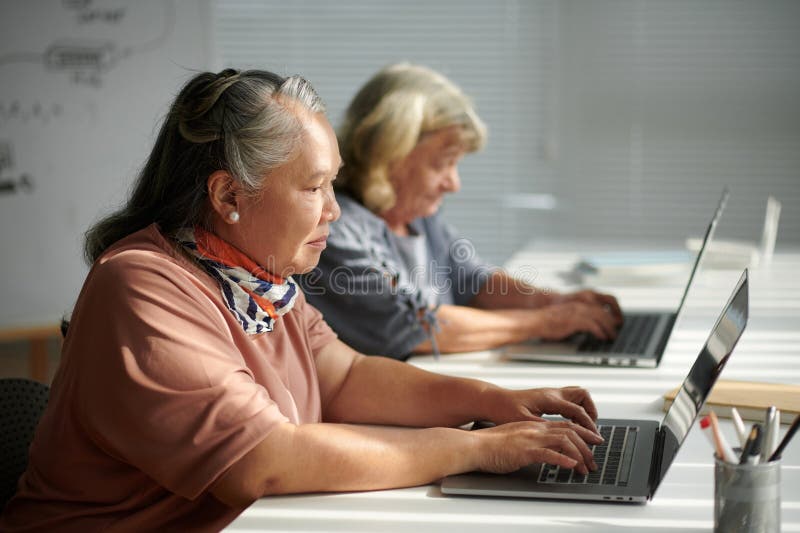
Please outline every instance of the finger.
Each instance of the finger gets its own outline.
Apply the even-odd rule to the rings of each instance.
[[[592,451],[583,438],[578,434],[577,430],[573,431],[571,427],[566,435],[571,441],[582,455],[584,464],[587,465],[590,470],[597,470],[597,465],[594,460]],[[580,428],[576,424],[575,428]]]
[[[599,434],[592,431],[571,421],[563,421],[550,421],[551,426],[555,426],[570,430],[574,432],[585,442],[591,444],[600,444],[604,442],[604,439]]]
[[[533,463],[545,463],[555,465],[569,469],[574,469],[578,465],[579,461],[552,449],[544,448],[536,449],[530,458]]]
[[[574,301],[583,303],[596,306],[597,302],[592,291],[588,290],[582,290],[572,294],[572,300]]]
[[[586,291],[585,297],[577,298],[576,300],[594,307],[598,307],[612,317],[615,323],[621,323],[623,316],[622,311],[617,300],[614,296],[594,291]]]
[[[589,305],[594,306],[603,306],[605,302],[602,298],[602,294],[592,290],[584,290],[574,293],[573,300]]]
[[[597,302],[603,307],[605,308],[607,312],[613,316],[616,320],[621,322],[623,317],[622,311],[617,300],[614,296],[607,294],[599,293],[595,293],[597,298]]]
[[[552,433],[560,434],[563,438],[567,439],[574,448],[580,455],[580,462],[592,470],[596,470],[597,466],[594,460],[591,449],[578,433],[579,431],[588,432],[585,428],[567,422],[567,424],[556,429],[552,429]],[[574,458],[576,456],[566,450],[572,450],[572,447],[564,447],[561,451]]]
[[[598,416],[598,412],[590,394],[589,391],[579,386],[567,386],[560,389],[562,396],[567,400],[581,406],[593,421],[596,421]]]
[[[581,332],[587,332],[596,337],[603,340],[607,340],[607,334],[601,325],[598,317],[604,313],[589,305],[583,304],[573,304],[564,308],[561,316],[569,336],[569,334]]]
[[[585,458],[582,452],[569,435],[571,431],[567,429],[557,429],[549,434],[546,438],[547,444],[547,448],[554,450],[559,453],[575,460],[577,465],[573,468],[583,474],[588,473],[588,466]],[[575,439],[580,441],[576,434]]]
[[[574,387],[572,393],[576,396],[573,396],[573,402],[581,406],[588,415],[593,421],[596,421],[598,417],[598,411],[589,392],[581,387]]]
[[[580,325],[577,329],[577,331],[587,331],[596,338],[603,340],[609,340],[609,333],[603,327],[601,321],[597,320],[590,316],[579,317],[579,323]]]
[[[609,313],[598,307],[591,308],[590,314],[591,318],[598,324],[605,334],[605,338],[612,339],[616,337],[617,333],[616,320]]]
[[[618,332],[619,319],[615,317],[609,312],[603,311],[602,315],[603,327],[607,329],[615,338]]]
[[[567,400],[560,399],[555,401],[554,412],[548,414],[558,414],[599,435],[599,434],[593,420],[584,409],[583,407]]]
[[[546,419],[536,414],[532,411],[530,407],[526,406],[521,406],[522,411],[521,415],[521,419],[528,422],[547,422]]]

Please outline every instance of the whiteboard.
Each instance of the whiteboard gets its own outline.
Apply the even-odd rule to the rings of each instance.
[[[152,147],[161,120],[176,92],[195,71],[206,70],[210,62],[208,0],[138,0],[120,1],[64,0],[0,0],[0,269],[0,328],[29,326],[55,322],[72,309],[88,269],[82,254],[83,233],[101,216],[120,206]]]

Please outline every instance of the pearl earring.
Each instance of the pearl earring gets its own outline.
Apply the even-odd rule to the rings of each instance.
[[[239,213],[236,211],[232,211],[228,216],[230,222],[235,223],[239,222],[240,217]]]

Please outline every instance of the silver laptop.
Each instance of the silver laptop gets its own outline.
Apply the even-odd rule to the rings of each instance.
[[[564,341],[548,342],[534,340],[507,346],[502,350],[503,357],[513,360],[601,365],[655,367],[659,365],[674,327],[687,298],[689,290],[704,256],[728,199],[727,187],[723,191],[717,207],[707,228],[678,307],[676,311],[640,311],[624,313],[624,320],[615,340],[601,340],[588,333],[579,333]]]
[[[573,470],[546,464],[534,464],[510,474],[471,473],[447,477],[442,481],[441,488],[443,494],[627,502],[645,502],[652,498],[704,404],[712,388],[745,328],[748,317],[748,274],[745,270],[730,297],[671,406],[661,422],[618,419],[599,419],[597,425],[606,442],[593,447],[594,458],[599,468],[585,476]]]

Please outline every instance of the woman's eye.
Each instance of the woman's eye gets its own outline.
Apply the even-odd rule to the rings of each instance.
[[[453,166],[457,165],[457,158],[448,158],[435,161],[433,167],[437,170],[444,170]]]

